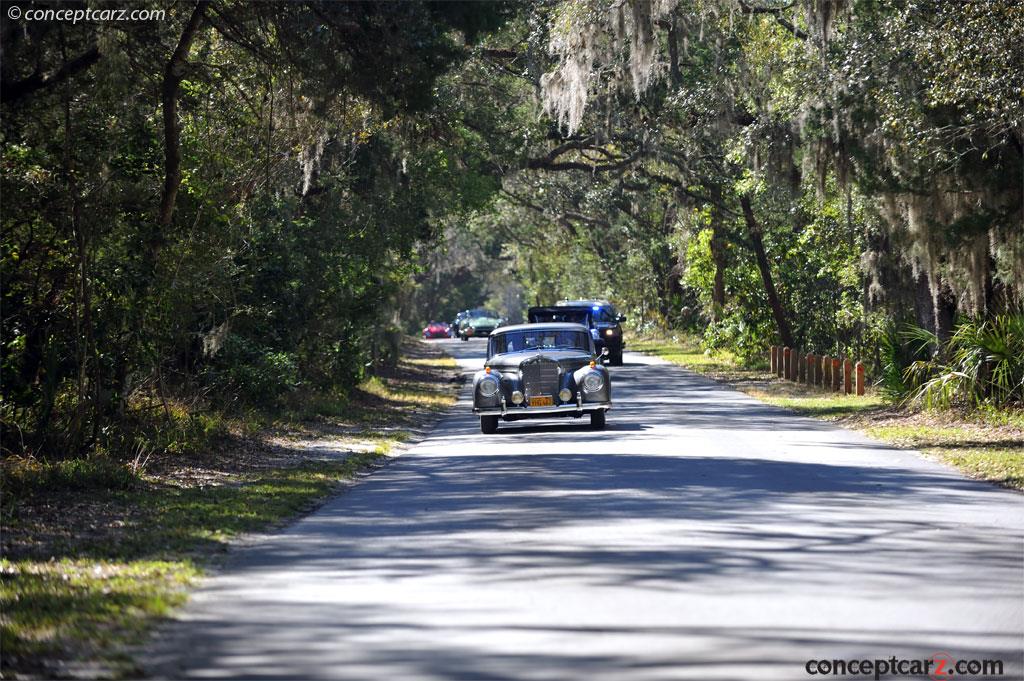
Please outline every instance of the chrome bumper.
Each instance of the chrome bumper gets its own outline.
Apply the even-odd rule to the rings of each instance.
[[[488,415],[526,417],[537,415],[564,413],[571,413],[582,414],[587,411],[608,410],[612,406],[611,402],[565,404],[547,407],[515,407],[507,408],[504,402],[500,407],[480,408],[474,408],[473,413],[480,415]]]

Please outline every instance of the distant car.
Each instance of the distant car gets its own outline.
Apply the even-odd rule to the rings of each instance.
[[[450,325],[450,333],[452,338],[462,337],[462,330],[470,318],[475,317],[497,317],[497,315],[483,308],[477,308],[464,310],[458,313]]]
[[[464,341],[474,337],[486,337],[502,324],[503,320],[495,314],[487,311],[474,311],[462,320],[459,329],[459,335]]]
[[[589,415],[591,428],[599,429],[605,428],[607,410],[611,408],[611,386],[609,371],[598,362],[595,347],[587,326],[570,323],[512,325],[500,328],[489,336],[485,369],[475,374],[473,386],[473,411],[480,416],[480,430],[487,435],[497,432],[499,420],[512,421],[522,419]]]
[[[467,309],[458,313],[450,324],[449,329],[450,337],[454,339],[460,337],[459,332],[462,321],[468,316],[469,312]]]
[[[528,320],[532,323],[555,322],[574,322],[587,326],[599,355],[606,356],[609,364],[618,366],[622,365],[625,344],[621,324],[627,318],[618,313],[612,304],[603,300],[576,300],[560,302],[554,306],[540,307],[531,307],[528,311]]]
[[[423,329],[423,339],[449,338],[449,327],[447,323],[432,321]]]

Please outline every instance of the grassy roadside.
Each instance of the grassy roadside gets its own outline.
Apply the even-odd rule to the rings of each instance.
[[[919,450],[927,455],[955,466],[969,476],[1024,491],[1024,410],[1003,411],[945,412],[940,414],[893,407],[871,392],[862,397],[833,394],[778,379],[767,371],[740,368],[730,355],[705,353],[696,343],[677,338],[648,338],[630,342],[630,349],[654,355],[732,386],[762,401],[858,430],[877,439],[902,448]]]
[[[190,585],[219,560],[239,536],[277,526],[316,506],[341,484],[382,463],[389,451],[454,403],[457,394],[456,363],[425,344],[409,342],[397,368],[365,381],[346,402],[319,397],[278,416],[261,415],[232,424],[230,432],[199,451],[154,452],[145,465],[99,459],[45,465],[31,460],[3,460],[2,502],[3,556],[0,560],[0,678],[36,676],[126,677],[140,672],[124,650],[142,640],[147,629],[186,600]]]

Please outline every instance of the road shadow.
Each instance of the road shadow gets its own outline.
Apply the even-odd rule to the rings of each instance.
[[[504,455],[434,454],[395,464],[282,534],[238,555],[231,568],[233,579],[213,584],[203,596],[215,602],[235,602],[239,593],[265,579],[329,584],[333,593],[357,595],[366,580],[398,586],[452,574],[483,592],[525,584],[568,585],[600,592],[626,587],[633,593],[728,592],[757,601],[775,589],[797,588],[827,596],[850,584],[864,597],[885,602],[896,590],[907,599],[1005,599],[1021,595],[1019,547],[998,528],[977,525],[964,535],[960,519],[934,515],[957,491],[978,492],[976,483],[914,470],[736,458],[623,455],[578,451],[564,454]],[[205,675],[292,678],[353,678],[371,670],[379,678],[512,679],[655,679],[680,669],[672,678],[748,678],[735,670],[761,671],[759,678],[799,678],[808,656],[931,655],[949,637],[960,642],[956,655],[992,657],[1016,666],[1017,649],[994,631],[974,649],[961,644],[976,635],[947,621],[943,629],[857,631],[854,638],[841,628],[823,631],[765,627],[655,627],[624,624],[621,628],[570,626],[523,633],[514,621],[473,625],[494,615],[465,602],[465,620],[452,612],[442,625],[432,614],[390,605],[319,604],[313,591],[300,603],[256,598],[235,609],[198,611],[182,634],[220,669],[184,666],[181,676]],[[688,651],[666,656],[574,654],[570,645],[564,655],[495,653],[504,637],[561,636],[569,641],[614,633],[627,637],[667,636]],[[658,541],[617,537],[604,543],[568,544],[554,539],[584,521],[593,526],[658,523]],[[988,494],[957,498],[963,520],[987,515]],[[908,506],[930,511],[917,517],[905,514]],[[487,643],[476,646],[458,642],[483,636]],[[964,579],[983,571],[984,581]],[[858,509],[873,508],[870,520]]]
[[[962,477],[841,429],[767,405],[673,366],[642,372],[637,366],[613,373],[613,407],[606,431],[590,431],[588,422],[503,422],[499,435],[482,437],[466,400],[437,427],[439,435],[289,529],[235,555],[226,578],[211,582],[188,617],[148,653],[170,677],[646,681],[678,679],[738,681],[804,678],[807,659],[925,658],[945,648],[957,656],[1002,659],[1009,679],[1021,673],[1020,625],[997,625],[1024,597],[1021,581],[1021,522],[1007,513],[1021,509],[1019,496]],[[636,609],[668,598],[680,604],[680,613],[650,617]],[[614,621],[587,619],[605,599],[621,598]],[[594,599],[568,614],[560,618],[563,590]],[[820,615],[825,627],[800,626],[791,609]],[[975,620],[957,609],[966,604],[1001,611]],[[847,625],[842,607],[856,612],[862,626]],[[877,609],[878,626],[863,625]],[[799,604],[779,594],[799,594]]]
[[[567,433],[594,438],[611,437],[616,433],[621,432],[635,433],[648,430],[653,426],[632,422],[608,420],[605,427],[599,430],[592,429],[589,423],[589,417],[585,416],[578,419],[571,417],[567,417],[560,423],[554,420],[530,420],[504,421],[500,423],[498,434],[505,437]]]

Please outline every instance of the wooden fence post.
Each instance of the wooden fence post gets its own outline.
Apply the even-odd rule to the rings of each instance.
[[[844,359],[844,393],[849,396],[853,391],[853,364],[849,358]]]
[[[823,376],[821,386],[826,390],[831,390],[832,374],[832,360],[829,355],[825,355],[822,362]]]
[[[784,347],[783,352],[783,363],[782,370],[779,375],[781,378],[788,379],[790,374],[791,354],[793,353],[789,347]]]
[[[862,397],[865,393],[865,371],[863,361],[858,361],[856,364],[856,394]]]
[[[820,356],[816,356],[815,363],[815,374],[814,381],[815,385],[820,387],[822,385],[823,377],[823,365],[824,357]]]
[[[806,357],[806,366],[805,383],[809,386],[814,386],[815,355],[812,353],[808,353]]]
[[[777,370],[778,362],[777,352],[778,346],[772,345],[770,348],[770,369],[773,374],[777,374]]]
[[[795,375],[794,379],[796,382],[803,383],[805,379],[806,369],[806,363],[805,358],[802,352],[798,352],[794,358],[795,364]]]
[[[833,392],[839,392],[841,383],[841,362],[839,358],[832,358],[832,384],[831,388]]]

